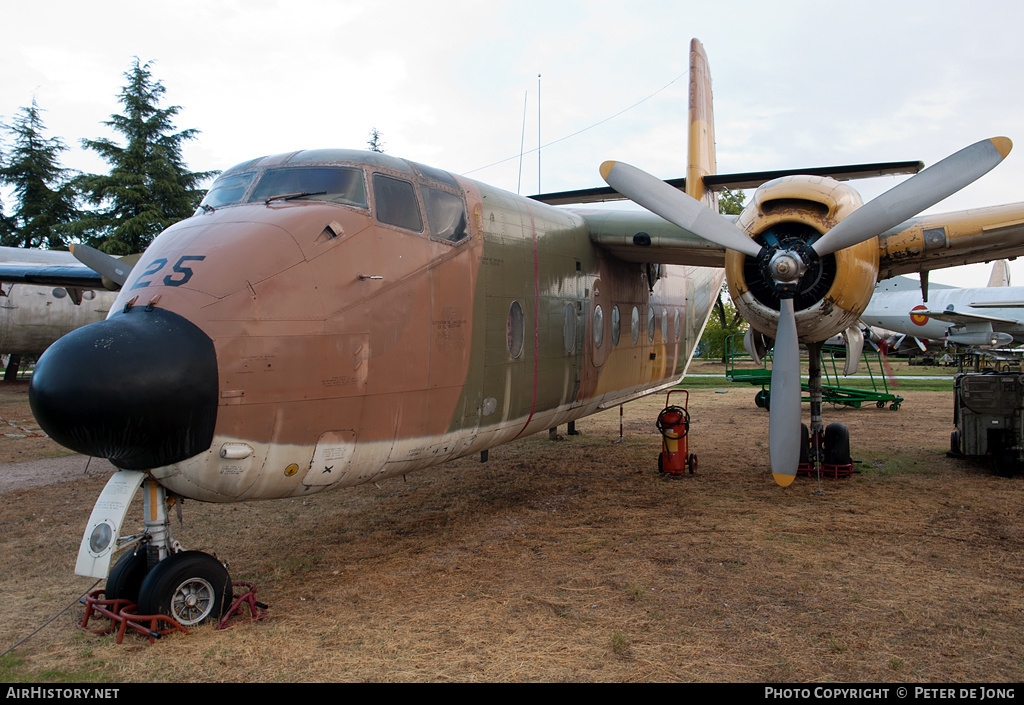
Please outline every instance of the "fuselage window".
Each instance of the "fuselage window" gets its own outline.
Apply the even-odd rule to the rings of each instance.
[[[647,329],[649,341],[653,342],[654,338],[655,326],[655,313],[653,307],[649,307],[648,312],[648,318]]]
[[[506,330],[508,352],[512,358],[517,358],[522,354],[525,336],[525,328],[524,313],[521,304],[517,301],[513,301],[509,309],[507,317]]]
[[[640,327],[640,315],[636,306],[632,307],[631,320],[631,335],[633,344],[637,344],[639,339]]]
[[[467,236],[467,223],[465,207],[462,199],[450,193],[433,188],[425,187],[423,191],[427,218],[432,237],[453,242],[459,242]]]
[[[422,219],[413,186],[411,182],[376,173],[373,176],[376,216],[380,222],[421,233],[423,229]]]
[[[286,198],[289,200],[302,199],[328,201],[364,208],[368,208],[362,170],[349,167],[297,167],[291,168],[270,169],[265,172],[248,200],[252,202]]]
[[[668,334],[668,316],[667,309],[662,308],[661,313],[661,325],[662,341],[667,343],[669,339]]]
[[[564,307],[563,330],[563,341],[566,354],[573,352],[576,342],[576,330],[577,328],[576,311],[574,304],[569,303]]]
[[[598,303],[595,307],[593,314],[593,320],[592,324],[593,328],[593,340],[595,347],[599,349],[603,345],[604,329],[604,316],[602,307]]]
[[[621,329],[621,316],[618,305],[615,305],[612,310],[611,329],[612,340],[613,346],[617,346],[619,344]]]
[[[681,337],[680,318],[680,313],[679,308],[675,309],[674,322],[674,326],[675,338],[676,342],[679,342]]]

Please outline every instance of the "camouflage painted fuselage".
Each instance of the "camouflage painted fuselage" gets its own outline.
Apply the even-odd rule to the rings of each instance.
[[[157,309],[184,317],[211,339],[216,356],[217,398],[210,447],[185,459],[150,468],[154,477],[176,494],[206,501],[238,501],[301,495],[330,487],[347,486],[424,468],[583,417],[679,379],[694,351],[723,279],[722,269],[629,264],[616,259],[591,243],[586,217],[404,161],[371,153],[326,150],[266,158],[242,166],[254,173],[300,161],[305,165],[341,165],[362,171],[368,195],[365,207],[320,201],[316,196],[240,202],[202,211],[162,233],[133,269],[106,323],[128,315],[142,322]],[[385,176],[413,185],[421,212],[421,231],[382,222],[381,196],[369,185]],[[425,195],[432,188],[463,199],[465,220],[455,233],[437,233]],[[111,453],[114,464],[132,468],[133,459]],[[119,432],[107,428],[105,445]]]

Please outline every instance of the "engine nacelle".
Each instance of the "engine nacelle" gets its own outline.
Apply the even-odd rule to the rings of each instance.
[[[760,186],[736,223],[761,245],[776,240],[782,243],[800,241],[807,244],[821,236],[862,205],[861,197],[853,188],[827,177],[790,176],[768,182]],[[794,304],[799,339],[804,342],[822,341],[856,324],[873,294],[879,267],[878,238],[873,238],[813,261],[798,283]],[[779,318],[780,298],[765,261],[730,250],[726,253],[726,273],[730,294],[739,312],[753,328],[770,338],[774,338]]]

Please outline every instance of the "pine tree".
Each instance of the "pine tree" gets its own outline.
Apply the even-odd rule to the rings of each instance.
[[[382,153],[384,152],[384,144],[381,138],[382,136],[380,132],[375,127],[371,129],[370,138],[367,142],[368,149],[373,152]]]
[[[41,118],[41,111],[34,99],[30,107],[22,108],[20,116],[10,125],[3,128],[13,137],[13,149],[8,159],[0,168],[0,182],[12,187],[17,203],[12,214],[5,217],[0,214],[0,245],[30,248],[67,249],[68,230],[78,216],[75,192],[70,181],[70,171],[60,165],[60,154],[68,149],[59,138],[44,138],[45,127]]]
[[[136,56],[132,67],[125,75],[127,82],[119,97],[125,113],[112,115],[105,124],[125,138],[124,147],[108,139],[83,140],[84,146],[97,152],[111,167],[109,175],[85,175],[77,183],[88,202],[98,208],[83,218],[81,232],[88,243],[114,256],[142,252],[160,231],[193,213],[203,196],[200,184],[218,172],[189,172],[182,158],[182,143],[196,138],[199,131],[193,128],[174,133],[173,117],[180,111],[180,106],[157,107],[165,91],[161,82],[153,78],[149,62],[142,64]]]

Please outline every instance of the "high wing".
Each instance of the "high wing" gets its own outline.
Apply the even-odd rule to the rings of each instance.
[[[879,236],[879,280],[902,274],[991,261],[995,259],[1016,257],[1024,254],[1024,202],[913,218]]]
[[[26,248],[0,247],[0,282],[67,288],[69,292],[105,289],[115,291],[123,284],[134,262],[139,257],[116,258],[84,245],[72,245],[70,251],[35,250]]]
[[[897,276],[1024,255],[1024,202],[930,215],[912,218],[878,235],[879,265],[876,280],[880,281]],[[649,212],[621,211],[573,208],[588,224],[592,240],[618,258],[630,262],[714,266],[724,266],[726,248]],[[665,182],[673,185],[684,180],[672,180]],[[755,192],[752,203],[760,200]]]
[[[35,263],[24,263],[6,262],[0,264],[0,282],[15,283],[87,290],[91,290],[103,288],[101,275],[87,267],[83,265],[50,265]]]
[[[683,265],[723,267],[725,262],[725,249],[648,211],[616,211],[571,209],[586,221],[592,241],[623,261],[638,263],[676,264]]]

